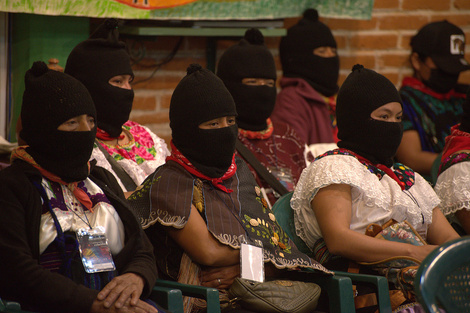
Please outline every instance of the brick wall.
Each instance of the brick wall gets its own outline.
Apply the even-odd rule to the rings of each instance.
[[[464,30],[467,39],[466,58],[470,61],[470,0],[375,0],[371,20],[355,20],[328,18],[320,19],[331,28],[337,40],[341,65],[340,76],[340,85],[354,64],[359,63],[375,70],[386,76],[399,87],[402,79],[412,73],[408,60],[409,54],[409,39],[422,26],[430,22],[445,19],[459,26]],[[151,78],[134,86],[136,95],[131,119],[148,126],[169,143],[171,133],[168,122],[169,103],[173,89],[184,75],[186,67],[191,63],[197,62],[206,67],[206,37],[187,37],[182,40],[180,48],[172,61],[160,67]],[[178,43],[178,38],[170,37],[160,37],[153,41],[144,42],[146,52],[140,63],[134,66],[137,82],[150,76],[155,68],[148,67],[161,61],[170,54],[171,50]],[[278,53],[279,38],[266,38],[266,43],[275,57],[278,68],[278,77],[282,75]],[[218,40],[217,45],[217,56],[235,42],[231,40]],[[460,76],[460,82],[470,83],[470,70]],[[297,22],[298,18],[285,19],[285,27],[288,28]],[[134,51],[142,50],[142,43],[130,41]]]

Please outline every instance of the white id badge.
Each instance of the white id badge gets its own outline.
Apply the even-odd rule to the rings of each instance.
[[[77,240],[79,244],[79,249],[82,262],[86,272],[91,273],[111,271],[115,271],[115,266],[109,247],[104,227],[100,226],[97,226],[92,229],[86,229],[84,228],[77,230]]]
[[[264,282],[265,275],[264,271],[263,252],[263,248],[258,246],[252,245],[246,243],[242,243],[241,246],[240,256],[241,260],[241,278],[254,281],[260,282]]]

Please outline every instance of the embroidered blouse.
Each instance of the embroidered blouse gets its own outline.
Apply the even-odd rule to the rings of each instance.
[[[165,271],[169,277],[176,279],[183,251],[166,235],[162,225],[180,229],[184,228],[189,218],[192,204],[196,207],[205,221],[210,232],[219,242],[239,250],[241,241],[246,239],[259,240],[263,241],[264,262],[272,262],[278,269],[301,267],[313,268],[326,272],[330,272],[317,262],[298,251],[289,238],[276,221],[275,216],[268,207],[246,164],[237,156],[237,173],[223,182],[226,188],[232,189],[233,193],[226,193],[212,186],[210,182],[202,180],[192,175],[175,162],[169,161],[146,180],[141,189],[135,192],[129,199],[150,239],[158,251],[157,258],[159,269]]]
[[[462,209],[470,210],[470,153],[462,152],[448,157],[441,163],[441,174],[439,175],[434,189],[442,202],[441,209],[445,215],[454,221],[453,214]]]
[[[78,187],[85,191],[91,199],[93,213],[83,207],[67,187],[59,183],[43,178],[41,183],[49,199],[52,209],[57,217],[63,232],[71,231],[74,232],[81,228],[86,228],[98,226],[103,226],[105,229],[111,253],[114,255],[118,254],[124,246],[124,226],[118,214],[101,189],[92,181],[88,178],[78,184]],[[39,240],[40,244],[40,253],[41,255],[57,236],[57,231],[52,216],[44,202],[41,216]]]
[[[362,163],[354,156],[337,150],[332,150],[319,157],[304,170],[292,198],[291,203],[294,213],[294,220],[297,233],[312,250],[316,241],[323,236],[310,203],[320,189],[333,184],[345,184],[351,186],[352,205],[351,210],[351,229],[360,233],[364,234],[367,226],[371,223],[383,224],[388,220],[393,219],[399,222],[406,220],[426,239],[427,229],[432,220],[432,211],[441,202],[430,185],[417,173],[413,172],[410,168],[400,164],[395,164],[393,169],[397,177],[405,183],[405,190],[402,190],[398,183],[382,171],[373,166]]]
[[[165,159],[170,153],[164,140],[160,138],[146,127],[135,122],[131,121],[127,121],[123,126],[124,131],[131,137],[130,142],[122,146],[113,146],[100,142],[105,149],[129,175],[137,185],[140,185],[146,177],[154,172],[156,168],[165,163]],[[99,150],[96,141],[91,158],[97,160],[97,165],[104,168],[114,174],[122,189],[126,192],[126,189],[118,177],[114,172],[110,163],[106,160],[106,156]]]

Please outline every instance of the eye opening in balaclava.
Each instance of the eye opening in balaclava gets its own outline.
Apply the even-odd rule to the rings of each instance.
[[[238,130],[237,125],[216,129],[200,129],[198,125],[216,118],[228,116],[238,116],[233,98],[221,80],[210,71],[202,68],[199,64],[191,64],[187,70],[187,74],[179,83],[173,93],[170,104],[170,127],[172,131],[172,141],[175,146],[200,172],[209,177],[216,178],[223,176],[230,166],[232,162]]]
[[[58,176],[66,182],[80,181],[88,177],[88,161],[91,155],[96,131],[96,127],[90,131],[61,131],[57,129],[61,124],[72,118],[85,114],[91,116],[96,119],[96,113],[92,99],[84,85],[69,75],[48,69],[46,63],[38,61],[25,73],[25,87],[21,112],[22,128],[20,135],[26,142],[28,146],[26,150],[40,166]]]
[[[118,24],[116,19],[107,19],[88,39],[78,44],[72,51],[68,57],[64,72],[74,77],[80,81],[86,86],[94,101],[98,117],[98,127],[106,132],[113,138],[117,138],[122,133],[122,126],[129,118],[134,97],[134,91],[113,86],[108,82],[112,77],[125,74],[134,76],[130,63],[130,57],[127,51],[124,43],[118,40],[119,35],[117,27]]]

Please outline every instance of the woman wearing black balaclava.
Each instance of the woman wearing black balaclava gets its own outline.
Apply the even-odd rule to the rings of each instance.
[[[25,76],[25,88],[21,112],[22,124],[21,136],[28,144],[13,150],[11,166],[0,172],[0,294],[2,298],[19,302],[23,309],[38,312],[116,312],[122,310],[129,312],[159,312],[154,308],[138,298],[148,296],[157,276],[151,245],[125,202],[122,192],[111,174],[89,162],[96,131],[95,119],[96,113],[91,97],[84,86],[71,76],[48,69],[44,62],[35,62]],[[86,240],[92,241],[94,233],[96,247],[86,246]],[[96,263],[95,255],[100,256],[100,262]]]
[[[132,109],[134,93],[130,84],[134,77],[130,62],[130,57],[123,42],[118,40],[117,20],[109,19],[104,22],[89,38],[76,46],[69,55],[64,72],[76,78],[85,85],[93,99],[96,108],[98,121],[97,128],[96,141],[91,158],[96,160],[98,165],[106,169],[114,174],[124,192],[134,190],[150,174],[163,163],[169,153],[166,143],[148,128],[128,119]],[[121,170],[115,170],[116,166],[109,161],[110,156]]]
[[[273,121],[279,121],[288,124],[295,129],[300,138],[309,145],[319,143],[332,143],[336,141],[336,123],[335,116],[336,94],[338,90],[339,62],[336,42],[329,27],[319,20],[318,12],[314,9],[308,9],[297,24],[288,29],[286,36],[281,38],[279,49],[283,73],[280,83],[281,89],[272,116]]]
[[[429,184],[418,174],[411,169],[400,164],[393,164],[393,157],[400,142],[403,130],[401,122],[402,110],[401,100],[395,87],[387,78],[361,65],[355,65],[338,92],[337,104],[338,142],[339,149],[330,151],[318,157],[303,173],[294,193],[291,203],[295,216],[297,233],[312,249],[323,240],[331,254],[362,262],[371,262],[397,256],[406,256],[421,260],[438,245],[458,237],[437,206],[441,202]],[[365,235],[366,227],[372,223],[381,225],[392,219],[398,222],[408,221],[429,244],[424,246],[415,246],[408,244],[376,239]]]
[[[226,301],[226,291],[240,273],[240,248],[243,241],[261,240],[265,249],[264,258],[267,277],[269,268],[280,269],[302,267],[314,268],[325,271],[319,264],[298,251],[276,221],[245,162],[235,155],[235,142],[239,131],[236,122],[237,113],[233,99],[221,80],[208,70],[203,70],[199,64],[193,64],[187,69],[187,74],[180,82],[173,93],[170,106],[170,126],[172,130],[172,153],[165,164],[157,169],[129,199],[156,251],[157,266],[163,278],[180,282],[218,288]],[[198,312],[202,303],[191,301],[186,307],[186,312]]]
[[[222,80],[234,99],[238,115],[236,119],[239,129],[238,139],[248,148],[259,161],[264,166],[285,186],[287,190],[292,191],[306,165],[304,154],[305,150],[305,143],[299,137],[294,128],[283,122],[274,122],[270,119],[276,100],[276,69],[274,59],[271,53],[264,44],[264,37],[258,29],[248,29],[241,41],[227,49],[221,57],[217,69],[217,76]],[[258,184],[265,189],[270,203],[274,204],[277,199],[271,186],[266,182],[252,169]]]

